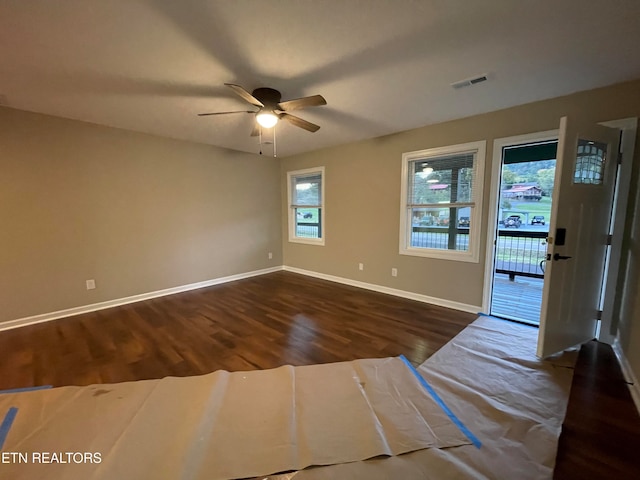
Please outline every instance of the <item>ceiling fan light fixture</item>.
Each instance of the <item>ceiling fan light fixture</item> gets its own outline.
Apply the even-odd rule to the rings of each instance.
[[[256,119],[259,124],[264,128],[271,128],[275,126],[279,119],[277,115],[271,111],[262,111],[256,115]]]

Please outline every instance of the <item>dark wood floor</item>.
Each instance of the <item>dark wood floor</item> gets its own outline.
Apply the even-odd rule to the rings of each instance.
[[[574,374],[567,413],[559,443],[558,455],[554,478],[558,480],[611,479],[640,479],[640,419],[612,348],[605,344],[592,341],[582,346]]]
[[[476,315],[451,310],[285,272],[262,276],[0,333],[0,389],[47,385],[81,385],[202,374],[221,369],[232,371],[271,368],[285,364],[299,365],[378,357],[404,355],[417,366],[475,319]],[[636,478],[639,461],[634,452],[640,444],[640,421],[610,347],[592,342],[581,350],[558,454],[557,479]]]
[[[299,365],[352,360],[359,358],[396,356],[402,354],[417,365],[425,360],[472,321],[477,316],[285,272],[272,274],[160,298],[0,333],[0,389],[41,385],[77,385],[203,374],[220,369],[231,371],[273,368],[285,364]]]

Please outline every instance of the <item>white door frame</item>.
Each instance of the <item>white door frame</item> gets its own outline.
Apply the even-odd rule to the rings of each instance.
[[[616,337],[620,311],[616,303],[619,279],[622,247],[630,186],[638,119],[635,117],[604,122],[600,125],[621,129],[622,133],[621,145],[622,159],[614,201],[612,239],[606,281],[602,319],[598,337],[599,341],[612,345]],[[495,139],[493,143],[491,171],[491,186],[489,204],[482,311],[489,314],[492,294],[496,233],[500,179],[500,169],[502,165],[502,151],[504,147],[554,140],[558,139],[558,129],[547,131]]]
[[[599,341],[612,345],[616,337],[620,311],[619,307],[620,301],[616,302],[618,295],[617,295],[621,263],[622,243],[624,235],[626,213],[630,187],[638,119],[636,117],[600,123],[606,127],[619,128],[622,132],[620,147],[622,154],[622,162],[619,168],[618,181],[614,195],[614,201],[612,239],[609,256],[604,294],[603,311],[598,337]]]
[[[483,312],[488,314],[490,310],[493,284],[494,264],[496,232],[498,209],[499,190],[501,178],[502,152],[504,147],[514,146],[541,142],[557,140],[559,133],[559,129],[528,134],[494,139],[492,152],[491,177],[491,186],[489,204],[485,267],[482,310]]]

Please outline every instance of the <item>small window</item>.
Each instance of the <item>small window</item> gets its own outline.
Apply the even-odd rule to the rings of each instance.
[[[294,242],[324,245],[324,167],[288,172],[289,234],[289,241]]]
[[[603,181],[603,175],[606,158],[607,145],[596,142],[579,139],[578,144],[573,183],[578,184],[602,185]]]
[[[402,194],[400,232],[400,254],[475,262],[479,261],[480,222],[484,164],[486,141],[472,143],[406,153],[403,155],[402,176]]]

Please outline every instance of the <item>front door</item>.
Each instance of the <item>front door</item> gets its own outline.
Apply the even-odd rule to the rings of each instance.
[[[554,195],[549,233],[540,325],[537,354],[542,358],[589,340],[595,337],[603,278],[616,173],[619,137],[618,130],[562,117],[560,124]]]

